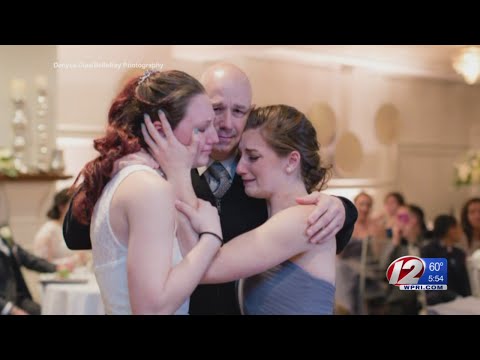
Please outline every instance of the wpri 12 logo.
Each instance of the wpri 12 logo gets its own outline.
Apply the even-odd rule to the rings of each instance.
[[[447,290],[447,261],[443,258],[421,258],[414,256],[403,256],[393,261],[387,269],[386,276],[390,284],[397,286],[402,290]]]

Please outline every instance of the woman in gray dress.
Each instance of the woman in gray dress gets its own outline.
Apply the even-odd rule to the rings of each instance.
[[[327,169],[321,166],[316,131],[304,114],[292,107],[284,105],[275,105],[255,109],[250,113],[240,144],[241,157],[236,171],[242,178],[247,195],[267,200],[269,219],[262,225],[231,240],[221,248],[203,278],[202,283],[215,283],[243,279],[240,286],[242,310],[244,314],[333,314],[335,286],[335,261],[336,243],[334,234],[326,241],[320,244],[311,244],[305,229],[314,205],[298,205],[296,199],[307,195],[314,190],[322,187],[326,180]],[[194,230],[202,223],[201,211],[177,200],[176,208],[188,217]]]

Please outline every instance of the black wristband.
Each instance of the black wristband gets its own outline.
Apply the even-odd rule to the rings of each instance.
[[[199,238],[203,235],[205,234],[209,234],[215,237],[220,241],[221,245],[221,247],[224,243],[223,239],[218,235],[212,232],[203,232],[199,233]]]

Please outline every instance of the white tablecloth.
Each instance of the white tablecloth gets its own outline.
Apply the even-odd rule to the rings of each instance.
[[[88,283],[80,284],[48,284],[44,286],[42,297],[42,315],[105,315],[105,310],[101,298],[100,291],[93,275],[88,277]]]
[[[429,314],[440,315],[480,315],[480,298],[471,296],[467,297],[460,297],[452,301],[428,307]]]

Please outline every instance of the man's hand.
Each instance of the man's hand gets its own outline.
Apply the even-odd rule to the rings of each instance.
[[[73,260],[70,260],[63,263],[56,265],[56,270],[57,272],[66,271],[71,272],[74,270],[75,266],[75,264]]]
[[[316,191],[304,197],[295,199],[299,205],[316,205],[315,210],[310,215],[307,221],[308,225],[306,232],[310,242],[316,244],[321,243],[327,239],[336,235],[339,230],[343,227],[345,220],[345,208],[341,200],[334,196],[330,196]]]
[[[61,278],[68,278],[69,274],[70,275],[74,268],[74,264],[71,262],[65,262],[67,263],[58,264],[56,265],[56,269],[57,275]]]
[[[30,315],[29,313],[20,308],[14,305],[10,311],[10,315]]]

